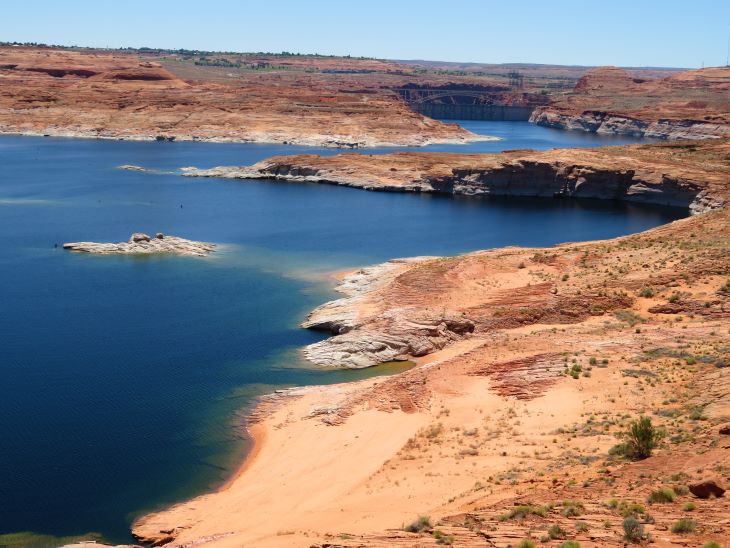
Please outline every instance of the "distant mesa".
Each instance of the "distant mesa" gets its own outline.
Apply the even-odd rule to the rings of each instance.
[[[127,242],[111,243],[80,242],[64,243],[63,248],[73,251],[105,255],[116,254],[135,254],[139,255],[160,254],[171,254],[203,257],[214,251],[216,245],[211,243],[194,241],[174,236],[167,236],[159,232],[152,237],[144,233],[139,232],[132,234]]]
[[[617,67],[599,67],[589,71],[579,79],[572,92],[551,96],[550,104],[534,110],[530,121],[539,125],[560,129],[577,130],[603,134],[628,135],[669,140],[706,139],[718,139],[730,137],[730,67],[717,67],[679,72],[668,77],[657,79],[635,77],[631,72]]]

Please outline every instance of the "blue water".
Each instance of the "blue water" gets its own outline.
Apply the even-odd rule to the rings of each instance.
[[[251,163],[273,154],[338,151],[275,145],[123,142],[4,136],[0,138],[0,441],[0,533],[26,530],[64,536],[98,530],[110,541],[127,541],[130,521],[141,512],[197,494],[219,484],[239,463],[245,444],[240,426],[241,412],[254,396],[281,386],[345,381],[392,370],[323,372],[301,363],[296,349],[323,336],[296,327],[307,312],[334,295],[324,272],[403,256],[450,254],[505,245],[541,245],[609,237],[638,231],[684,216],[681,210],[612,203],[521,199],[492,199],[366,192],[333,186],[187,178],[117,170],[122,163],[165,169]],[[168,233],[227,245],[209,258],[93,256],[69,253],[53,246],[68,241],[121,241],[136,231]],[[461,146],[432,146],[425,150],[485,151],[626,143],[630,140],[545,129],[523,123],[463,122],[471,130],[504,137],[503,141]]]

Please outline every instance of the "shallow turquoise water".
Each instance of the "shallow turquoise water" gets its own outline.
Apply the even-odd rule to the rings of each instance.
[[[378,374],[379,370],[326,372],[312,369],[298,359],[297,349],[322,337],[296,327],[308,311],[334,295],[324,272],[403,256],[450,254],[505,245],[539,245],[609,237],[638,231],[685,215],[685,211],[612,203],[518,199],[488,199],[366,192],[333,186],[198,179],[117,170],[119,164],[135,164],[164,169],[251,163],[274,154],[339,151],[268,145],[120,142],[2,136],[0,140],[0,304],[0,440],[0,533],[26,530],[61,535],[100,531],[110,540],[126,541],[131,520],[140,512],[197,494],[220,483],[238,464],[245,445],[236,418],[254,396],[280,386],[337,382]],[[68,241],[121,241],[134,231],[160,232],[225,244],[220,252],[206,259],[166,257],[99,257],[69,253],[53,246]],[[465,122],[466,127],[506,139],[463,147],[435,146],[425,150],[489,151],[515,148],[620,144],[629,140],[555,131],[521,123]]]

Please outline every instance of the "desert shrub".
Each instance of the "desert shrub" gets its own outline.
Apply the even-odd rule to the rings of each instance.
[[[673,489],[676,494],[681,496],[686,495],[690,492],[689,491],[688,486],[683,484],[673,485]]]
[[[567,541],[562,543],[559,547],[560,548],[580,548],[580,546],[579,542],[573,540],[569,540]]]
[[[729,279],[720,287],[720,291],[725,292],[730,292],[730,279]]]
[[[438,530],[433,530],[432,536],[436,539],[436,543],[440,545],[452,545],[454,541],[454,535],[445,535],[442,531]]]
[[[637,324],[645,322],[646,320],[638,314],[631,310],[627,309],[622,309],[614,312],[614,317],[618,320],[626,323],[633,327]]]
[[[721,546],[718,542],[714,541],[708,541],[702,545],[702,548],[721,548]]]
[[[535,548],[536,546],[534,542],[528,539],[522,539],[516,546],[516,548]]]
[[[662,436],[660,432],[653,426],[650,418],[642,416],[637,420],[631,423],[628,431],[623,434],[624,443],[617,446],[614,454],[623,454],[629,458],[636,460],[641,460],[650,457],[653,450],[657,447]]]
[[[690,501],[683,506],[684,511],[693,511],[696,509],[696,505]]]
[[[537,515],[544,518],[547,514],[547,509],[541,506],[525,505],[521,505],[513,508],[508,512],[499,517],[500,521],[504,521],[510,519],[522,519],[529,515]]]
[[[630,503],[622,502],[619,508],[623,517],[635,516],[641,514],[645,514],[645,509],[643,505],[636,503]]]
[[[559,524],[552,524],[548,530],[548,536],[552,539],[564,539],[567,535],[566,531],[561,528]]]
[[[693,406],[690,410],[688,414],[688,418],[694,421],[701,420],[705,420],[708,418],[704,414],[704,406]]]
[[[694,531],[696,527],[696,523],[694,520],[687,518],[682,518],[672,525],[671,530],[673,533],[680,534],[690,533]]]
[[[584,509],[584,505],[578,501],[563,501],[562,503],[563,509],[561,513],[566,517],[574,517],[578,516],[582,514]]]
[[[431,528],[431,524],[429,516],[419,516],[415,521],[408,525],[404,527],[404,531],[415,533],[419,533]]]
[[[439,437],[443,432],[444,428],[442,423],[435,423],[437,424],[432,424],[424,428],[421,432],[424,437],[430,439],[434,439]]]
[[[644,535],[644,527],[635,517],[629,516],[624,519],[623,523],[624,537],[626,541],[634,543],[640,542]]]
[[[671,303],[675,303],[679,301],[681,297],[679,293],[675,292],[668,298],[668,302]]]
[[[576,530],[578,530],[580,532],[587,532],[589,529],[588,525],[584,522],[577,522],[576,525]]]
[[[675,501],[676,495],[672,489],[668,488],[663,488],[658,490],[652,491],[648,497],[648,501],[652,503],[670,503]]]
[[[650,298],[654,296],[654,291],[649,287],[645,287],[640,290],[639,295],[640,297],[645,298]]]

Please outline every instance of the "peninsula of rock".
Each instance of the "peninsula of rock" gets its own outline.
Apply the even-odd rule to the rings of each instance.
[[[321,183],[347,186],[370,190],[494,196],[526,196],[620,200],[684,207],[695,213],[721,208],[730,198],[726,182],[730,155],[730,139],[644,145],[631,145],[590,149],[516,150],[493,154],[463,154],[416,152],[375,155],[343,154],[324,156],[313,154],[273,157],[247,167],[226,166],[209,169],[182,168],[183,175],[194,177],[214,177],[238,179],[262,179]]]

